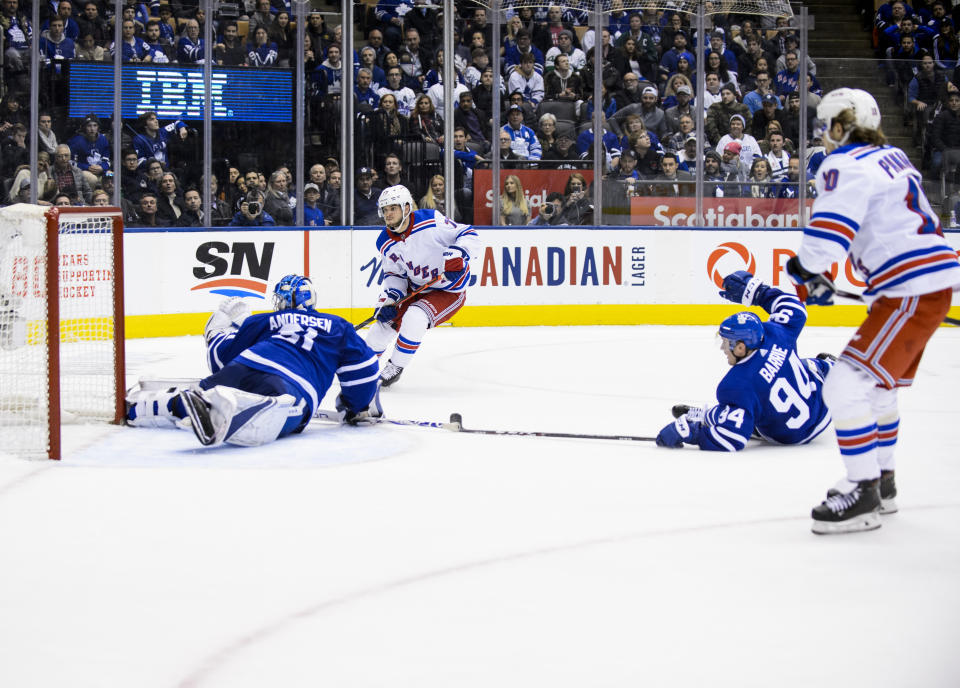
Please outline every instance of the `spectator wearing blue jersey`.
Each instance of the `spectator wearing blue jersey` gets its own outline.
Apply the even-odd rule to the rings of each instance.
[[[139,120],[142,132],[133,137],[132,144],[137,153],[141,167],[149,160],[155,159],[167,166],[170,162],[167,154],[168,140],[175,130],[183,140],[188,136],[188,130],[185,124],[179,119],[161,128],[155,111],[146,111],[140,115]]]
[[[744,449],[752,437],[776,444],[806,444],[828,428],[832,417],[822,397],[823,382],[832,365],[831,357],[801,360],[797,352],[797,339],[807,319],[806,308],[797,296],[767,285],[748,272],[738,271],[724,278],[722,297],[737,304],[762,307],[771,317],[764,323],[755,314],[745,311],[726,318],[720,325],[721,348],[731,368],[717,387],[717,404],[694,407],[679,404],[674,407],[675,421],[662,429],[657,438],[657,445],[679,449],[685,444],[693,444],[704,450],[733,452]]]
[[[800,79],[799,60],[797,52],[791,51],[785,54],[785,61],[786,67],[777,73],[774,82],[775,92],[780,97],[782,102],[785,97],[798,89]]]
[[[63,34],[68,38],[76,42],[80,34],[80,28],[78,22],[73,16],[73,6],[70,0],[61,0],[57,7],[57,14],[53,16],[63,19]],[[52,17],[41,25],[41,37],[45,34],[49,27],[54,17]]]
[[[247,66],[258,67],[271,66],[276,63],[278,56],[277,44],[270,41],[267,29],[263,26],[258,26],[252,37],[252,41],[247,44],[247,53],[246,62]]]
[[[374,91],[386,85],[386,76],[384,70],[378,65],[376,60],[377,56],[376,49],[371,46],[364,46],[359,52],[359,65],[355,65],[355,75],[360,69],[365,68],[370,71],[372,80],[371,84]]]
[[[122,45],[122,62],[138,62],[149,61],[148,59],[150,50],[146,43],[140,38],[135,35],[135,23],[131,20],[123,20],[121,27]],[[111,43],[110,50],[111,56],[115,55],[116,47],[114,43]]]
[[[325,77],[326,89],[327,94],[340,93],[342,88],[343,68],[342,53],[341,46],[336,43],[328,45],[327,52],[327,58],[321,63],[320,68],[323,72]]]
[[[66,61],[74,58],[76,46],[73,40],[64,34],[64,23],[62,17],[54,16],[49,23],[49,28],[41,38],[39,47],[40,53],[46,65],[52,66],[59,72],[61,65]]]
[[[145,4],[139,3],[135,0],[126,0],[124,6],[123,11],[125,15],[132,11],[133,13],[133,19],[139,24],[142,29],[150,19],[150,12]]]
[[[154,64],[168,64],[170,61],[167,51],[168,49],[172,50],[169,45],[163,43],[161,36],[161,23],[156,20],[152,20],[147,23],[144,34],[149,53],[144,59],[145,62],[150,62]]]
[[[534,57],[535,70],[541,73],[544,71],[545,57],[538,47],[532,45],[530,34],[527,30],[522,29],[516,33],[516,43],[506,48],[504,59],[504,73],[508,74],[515,69],[518,69],[523,55],[531,53]]]
[[[341,420],[352,425],[367,423],[383,415],[379,400],[377,357],[348,322],[339,317],[316,311],[317,293],[308,277],[288,274],[276,284],[274,291],[274,312],[252,315],[250,306],[240,297],[228,297],[211,316],[205,327],[207,359],[212,374],[189,388],[139,389],[127,397],[127,424],[142,427],[176,427],[178,421],[187,417],[200,443],[209,447],[227,443],[243,446],[258,446],[304,430],[336,376],[342,389],[335,403]]]
[[[70,148],[73,162],[82,172],[89,185],[93,188],[99,186],[103,173],[111,169],[110,160],[112,154],[111,145],[106,136],[100,133],[100,124],[98,119],[94,114],[90,114],[84,119],[81,129],[81,133],[68,140],[67,144]]]
[[[318,206],[321,194],[319,187],[313,183],[309,183],[305,185],[303,194],[304,202],[304,222],[305,226],[309,226],[322,227],[326,225],[323,212]]]
[[[576,145],[578,153],[582,156],[586,155],[591,148],[595,139],[593,127],[591,126],[580,133],[577,138]],[[616,135],[611,131],[604,129],[602,133],[603,146],[608,153],[615,156],[619,156],[621,145],[620,141]],[[601,122],[606,122],[605,118],[601,117]]]
[[[12,73],[21,73],[27,70],[29,66],[29,52],[33,33],[31,24],[26,14],[19,10],[19,0],[4,0],[0,5],[0,22],[3,28],[3,37],[5,69]]]
[[[362,67],[356,71],[356,83],[354,87],[354,92],[357,106],[360,112],[374,110],[379,106],[380,98],[376,91],[371,87],[372,81],[372,71],[366,67]]]
[[[508,123],[501,128],[511,137],[510,149],[519,159],[536,161],[542,158],[542,148],[534,130],[523,124],[524,114],[522,107],[514,104],[509,107],[507,115]]]
[[[205,50],[204,41],[200,36],[200,30],[198,22],[194,19],[188,19],[185,23],[183,33],[177,44],[176,59],[181,64],[202,64],[205,57]]]
[[[383,35],[383,42],[391,49],[395,51],[399,49],[402,35],[403,21],[402,16],[410,11],[413,3],[402,0],[380,0],[377,4],[375,10],[376,19],[380,22],[380,29]]]

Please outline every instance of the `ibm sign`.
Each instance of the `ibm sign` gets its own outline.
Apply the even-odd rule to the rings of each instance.
[[[293,106],[293,70],[254,68],[229,68],[213,66],[211,80],[212,120],[219,121],[291,122]],[[160,119],[203,120],[204,99],[203,66],[148,66],[125,62],[122,66],[122,89],[121,102],[123,118],[134,119],[146,111],[156,111]],[[69,67],[69,117],[81,118],[91,113],[110,118],[113,113],[113,66],[104,63],[70,62]]]

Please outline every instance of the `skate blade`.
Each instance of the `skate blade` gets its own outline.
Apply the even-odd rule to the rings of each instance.
[[[843,521],[820,521],[814,520],[811,528],[812,532],[819,535],[840,534],[869,531],[881,528],[880,512],[876,511],[867,514],[863,514]]]
[[[890,498],[888,499],[881,499],[880,513],[883,515],[887,515],[899,512],[898,511],[898,506],[894,498]]]

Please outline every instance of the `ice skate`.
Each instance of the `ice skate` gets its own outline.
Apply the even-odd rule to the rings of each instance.
[[[880,527],[880,506],[879,479],[857,482],[852,490],[846,493],[835,490],[819,505],[812,510],[813,525],[811,530],[817,534],[835,534],[873,530]]]
[[[380,381],[382,387],[388,387],[396,382],[397,382],[403,371],[403,368],[396,365],[389,361],[388,361],[381,372]]]
[[[881,502],[880,513],[884,515],[896,513],[898,509],[895,499],[897,495],[894,472],[893,470],[885,470],[881,472],[880,485],[879,484]],[[836,486],[827,491],[828,498],[850,491],[855,484],[844,479]]]

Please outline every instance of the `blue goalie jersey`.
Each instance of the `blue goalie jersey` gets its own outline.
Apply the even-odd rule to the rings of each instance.
[[[212,373],[216,373],[229,363],[236,362],[247,367],[284,378],[306,400],[312,415],[329,388],[335,374],[340,383],[344,400],[349,408],[358,411],[366,408],[375,396],[379,377],[378,358],[355,331],[352,325],[340,317],[311,310],[290,309],[281,311],[248,316],[236,332],[219,334],[211,338],[207,345],[208,362]]]
[[[771,287],[767,289],[757,304],[770,314],[769,320],[763,324],[764,340],[762,345],[732,366],[717,387],[718,404],[708,410],[699,441],[701,450],[736,451],[744,448],[754,431],[763,439],[776,444],[804,444],[816,437],[830,424],[831,417],[822,397],[822,384],[831,365],[826,361],[815,359],[800,359],[796,350],[797,339],[807,318],[805,307],[796,296]]]

